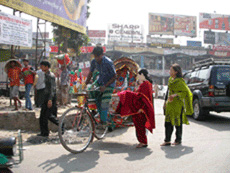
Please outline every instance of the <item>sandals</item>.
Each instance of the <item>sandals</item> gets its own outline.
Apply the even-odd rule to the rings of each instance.
[[[171,142],[164,142],[164,143],[159,146],[170,146],[171,144]]]
[[[180,142],[176,142],[172,143],[172,145],[180,145],[182,143]]]
[[[141,143],[140,143],[135,147],[138,148],[145,148],[149,145]]]

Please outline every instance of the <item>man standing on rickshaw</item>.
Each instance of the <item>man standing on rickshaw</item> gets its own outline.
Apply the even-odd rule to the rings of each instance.
[[[96,102],[98,111],[100,115],[100,117],[102,124],[107,124],[109,120],[108,120],[107,116],[109,108],[109,104],[112,96],[113,91],[115,86],[116,72],[114,65],[112,60],[107,57],[103,54],[103,48],[100,46],[96,46],[93,51],[92,54],[94,55],[95,59],[92,60],[89,74],[85,83],[83,86],[83,89],[89,83],[92,77],[94,70],[97,70],[99,73],[99,77],[96,83],[100,86],[100,90],[101,94],[96,98],[97,100]]]

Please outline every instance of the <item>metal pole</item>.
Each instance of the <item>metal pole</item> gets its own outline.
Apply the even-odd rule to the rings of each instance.
[[[37,18],[37,25],[36,38],[36,46],[35,59],[35,70],[37,70],[38,66],[38,58],[37,60],[38,52],[38,36],[39,22],[39,18]]]
[[[165,84],[165,76],[164,78],[165,70],[165,58],[166,57],[162,56],[162,71],[163,81],[162,82],[164,86]]]

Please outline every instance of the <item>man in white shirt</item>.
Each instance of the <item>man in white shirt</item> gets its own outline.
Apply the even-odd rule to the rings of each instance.
[[[45,74],[41,69],[37,71],[38,78],[36,86],[37,93],[36,96],[37,96],[36,99],[36,107],[41,107],[42,104],[44,99],[45,82]]]

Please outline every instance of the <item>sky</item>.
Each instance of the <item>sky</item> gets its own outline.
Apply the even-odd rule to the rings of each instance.
[[[180,15],[197,16],[197,21],[199,21],[199,12],[214,13],[221,14],[230,15],[229,7],[230,5],[230,1],[228,0],[210,1],[212,0],[195,0],[191,1],[179,0],[126,0],[92,0],[89,4],[90,17],[87,21],[87,25],[90,30],[107,30],[109,24],[113,23],[126,24],[135,24],[144,26],[144,35],[148,35],[148,14],[151,13],[176,14]],[[202,41],[203,34],[203,30],[198,29],[198,26],[197,36],[196,38],[182,37],[175,38],[173,43],[178,44],[185,45],[187,40]],[[33,21],[33,31],[36,32],[36,18],[30,16],[22,13],[22,17],[34,20]],[[6,7],[0,6],[0,10],[7,13],[12,14],[12,10]],[[47,29],[50,33],[52,30],[51,25],[47,24]],[[44,27],[41,27],[42,32]],[[164,38],[169,36],[163,36]],[[170,38],[174,38],[171,35]]]

